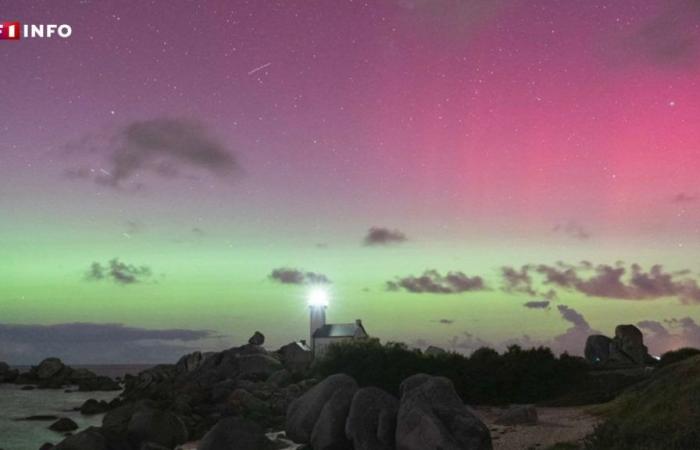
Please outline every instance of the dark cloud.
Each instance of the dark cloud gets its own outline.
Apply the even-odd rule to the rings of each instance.
[[[67,323],[51,325],[21,325],[0,323],[0,359],[16,364],[35,364],[42,359],[51,356],[57,356],[68,362],[89,363],[175,362],[182,354],[193,350],[186,345],[221,337],[208,330],[170,329],[151,329],[132,327],[114,323]]]
[[[86,275],[87,279],[92,281],[111,280],[118,284],[125,285],[139,283],[152,276],[152,270],[146,266],[137,266],[130,264],[123,263],[119,259],[115,258],[104,265],[98,262],[93,262]]]
[[[283,284],[294,284],[298,285],[305,284],[327,284],[331,283],[330,279],[323,274],[295,269],[287,268],[278,268],[273,270],[269,277],[273,280]]]
[[[548,309],[550,305],[551,302],[547,300],[543,300],[541,301],[530,301],[523,304],[524,307],[531,309]]]
[[[542,297],[548,300],[554,300],[558,297],[555,290],[551,289],[541,291],[534,288],[534,284],[533,279],[530,273],[531,267],[527,265],[517,269],[510,266],[505,266],[501,268],[501,274],[503,283],[501,287],[503,291],[511,293],[522,293],[532,297]]]
[[[406,241],[407,239],[405,234],[398,230],[392,230],[387,228],[377,227],[373,227],[369,229],[363,241],[366,246],[388,245],[401,243]]]
[[[533,281],[529,273],[528,267],[524,266],[519,270],[509,266],[505,266],[501,268],[501,272],[504,284],[503,285],[503,290],[507,292],[516,293],[524,293],[531,296],[536,296],[537,294],[532,285]]]
[[[541,264],[537,265],[525,265],[517,270],[511,267],[504,267],[502,271],[503,290],[507,292],[521,292],[529,295],[540,294],[534,287],[533,275],[540,277],[539,284],[550,287],[550,291],[544,293],[546,298],[551,300],[556,294],[556,290],[579,292],[588,296],[632,300],[650,300],[676,296],[683,303],[700,303],[700,287],[696,279],[689,277],[689,271],[666,272],[661,265],[653,265],[647,272],[638,264],[625,265],[622,261],[614,265],[601,264],[597,266],[585,261],[574,266],[560,262],[554,265]]]
[[[583,227],[579,224],[573,221],[570,221],[564,224],[557,224],[553,229],[553,233],[563,234],[564,236],[579,240],[588,240],[591,236],[590,232]]]
[[[446,325],[450,325],[454,323],[455,321],[451,319],[446,319],[445,318],[437,320],[438,323]]]
[[[690,203],[694,202],[698,200],[698,196],[685,193],[679,193],[672,198],[673,203]]]
[[[116,134],[97,145],[82,143],[87,149],[103,158],[102,167],[97,169],[81,167],[69,169],[65,174],[71,178],[90,178],[104,185],[118,187],[138,174],[144,172],[167,178],[187,176],[192,169],[205,171],[214,175],[228,176],[237,172],[240,168],[233,154],[200,123],[194,120],[171,118],[159,118],[150,120],[133,122],[118,130]]]
[[[696,65],[700,56],[700,34],[696,25],[700,20],[700,2],[696,0],[669,0],[661,3],[661,8],[657,15],[640,26],[625,40],[626,50],[632,58],[639,58],[644,61],[664,67],[688,68]]]
[[[206,232],[202,229],[198,227],[193,227],[191,230],[192,233],[199,237],[204,237],[206,234]]]
[[[402,289],[412,293],[428,293],[449,294],[485,290],[486,286],[482,278],[478,276],[470,277],[461,272],[450,272],[443,276],[435,270],[427,270],[419,277],[411,276],[400,278],[394,281],[388,281],[386,285],[388,290],[396,291]]]

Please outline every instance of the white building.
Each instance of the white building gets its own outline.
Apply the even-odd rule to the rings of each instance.
[[[310,337],[311,347],[314,358],[323,356],[331,344],[357,339],[367,338],[368,334],[359,318],[354,323],[334,324],[326,324],[326,312],[327,304],[324,302],[316,302],[309,305],[310,311]]]

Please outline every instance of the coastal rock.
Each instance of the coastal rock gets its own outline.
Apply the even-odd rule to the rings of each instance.
[[[587,338],[584,353],[586,360],[593,364],[600,364],[608,361],[610,354],[610,347],[613,340],[603,335],[592,335]]]
[[[186,442],[188,438],[188,432],[186,426],[179,417],[168,411],[164,411],[153,409],[137,410],[129,420],[127,427],[127,437],[129,442],[136,447],[145,442],[155,443],[166,447],[171,448]]]
[[[99,428],[92,427],[74,435],[69,436],[52,449],[55,450],[130,450],[130,447],[124,442],[117,441],[110,439],[109,441]]]
[[[347,420],[350,407],[353,397],[357,390],[357,385],[350,384],[346,386],[339,386],[325,404],[315,425],[312,431],[310,444],[314,450],[353,450],[352,444],[347,438],[345,432],[345,424]]]
[[[395,397],[380,389],[373,387],[366,387],[358,390],[353,397],[345,427],[346,437],[352,442],[354,450],[393,450],[395,446],[396,421],[399,403]]]
[[[238,373],[239,378],[265,380],[274,373],[283,368],[281,362],[272,356],[264,354],[254,354],[250,355],[243,355],[238,358],[239,374]]]
[[[36,368],[34,372],[36,376],[39,380],[46,380],[58,374],[66,367],[63,363],[59,358],[47,358],[42,361]]]
[[[9,368],[11,367],[8,364],[0,361],[0,383],[10,383],[14,382],[19,374],[18,370]]]
[[[205,358],[201,352],[195,350],[195,352],[185,355],[177,362],[175,368],[178,373],[189,373],[195,370],[200,367]]]
[[[262,427],[254,422],[238,417],[231,417],[220,420],[204,437],[198,446],[198,450],[269,450],[271,443],[267,438]]]
[[[106,432],[111,435],[125,436],[132,417],[139,411],[150,410],[154,409],[154,404],[149,401],[137,401],[120,406],[107,412],[102,420],[102,429]]]
[[[600,335],[593,335],[588,337],[586,344],[584,353],[588,362],[594,365],[604,366],[611,369],[637,367],[655,363],[653,359],[649,354],[647,348],[643,342],[643,334],[635,325],[618,325],[615,330],[615,335],[613,339]]]
[[[313,359],[313,356],[311,350],[304,341],[297,341],[285,345],[275,352],[280,357],[285,368],[294,373],[302,373],[307,371]]]
[[[96,376],[84,378],[77,380],[78,390],[82,392],[101,391],[111,391],[120,390],[121,386],[117,382],[110,378],[105,376]]]
[[[614,340],[621,351],[635,363],[639,365],[645,364],[649,358],[647,348],[643,343],[643,334],[635,325],[618,325],[615,330],[615,336]]]
[[[270,408],[266,402],[256,397],[246,390],[241,388],[235,390],[228,396],[228,403],[236,414],[248,417],[256,417],[263,418],[270,414]]]
[[[462,402],[458,396],[451,381],[446,378],[419,374],[405,379],[400,388],[401,396],[397,419],[396,442],[396,450],[492,450],[490,431]]]
[[[50,430],[58,432],[69,432],[78,429],[77,423],[70,419],[65,417],[59,419],[49,426]]]
[[[250,337],[248,343],[252,345],[260,346],[264,344],[265,340],[265,336],[260,332],[259,331],[255,331],[254,335]]]
[[[495,423],[501,425],[536,425],[538,422],[538,416],[536,408],[532,405],[513,405],[502,412],[496,420]]]
[[[109,404],[105,401],[98,401],[95,399],[88,399],[80,406],[79,411],[84,415],[91,415],[100,414],[106,412],[109,408]]]
[[[283,387],[289,385],[292,381],[292,374],[286,369],[280,369],[269,376],[266,383],[279,387]]]
[[[350,393],[354,394],[358,387],[354,379],[344,374],[336,374],[330,376],[316,385],[303,395],[292,402],[287,410],[286,419],[286,432],[290,439],[298,443],[310,443],[314,429],[326,405],[336,393],[340,393],[327,412],[337,417],[345,397]],[[323,426],[327,426],[336,430],[336,427],[326,422]],[[325,434],[329,430],[323,430]],[[342,424],[344,428],[344,418]]]

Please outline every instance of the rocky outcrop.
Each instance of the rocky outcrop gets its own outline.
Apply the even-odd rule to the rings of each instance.
[[[58,358],[47,358],[42,361],[36,366],[32,367],[29,371],[14,376],[12,381],[16,384],[29,385],[35,385],[43,389],[60,389],[69,386],[77,386],[79,391],[105,391],[120,390],[121,386],[114,380],[108,377],[98,375],[86,369],[74,369],[66,365]],[[2,367],[0,367],[0,378],[2,378]]]
[[[103,400],[99,401],[95,399],[87,399],[79,408],[80,413],[84,415],[92,415],[104,413],[110,409],[110,403]]]
[[[587,361],[594,365],[609,368],[625,368],[627,367],[642,366],[655,363],[653,359],[649,354],[647,348],[643,342],[643,334],[635,325],[618,325],[615,330],[615,336],[611,338],[601,335],[593,335],[589,336],[586,342],[584,353]]]
[[[278,353],[268,352],[262,345],[262,334],[251,337],[251,343],[219,352],[206,353],[194,352],[182,357],[174,364],[162,364],[143,371],[136,376],[126,375],[124,382],[124,390],[119,401],[107,403],[89,400],[79,408],[83,414],[95,414],[107,411],[103,419],[102,427],[76,434],[70,445],[79,439],[91,442],[98,448],[103,439],[109,445],[126,445],[129,450],[172,448],[187,439],[199,440],[217,424],[232,416],[244,417],[265,428],[281,429],[290,404],[315,384],[315,380],[294,381],[300,378],[300,373],[293,374],[286,370]],[[79,373],[81,379],[97,380],[83,373]],[[37,376],[33,372],[27,376],[33,379]],[[272,445],[269,440],[264,440],[265,445]],[[53,360],[49,365],[58,367]],[[61,368],[55,373],[64,373]],[[344,428],[340,433],[344,439]]]
[[[231,449],[242,450],[272,450],[272,443],[266,436],[262,427],[254,422],[238,417],[229,417],[221,420],[206,434],[199,444],[198,450],[227,450]]]
[[[19,371],[15,369],[11,369],[7,363],[0,361],[0,383],[10,383],[14,382],[19,374]]]
[[[398,411],[399,402],[395,397],[380,389],[372,387],[358,389],[353,398],[345,427],[346,437],[352,442],[354,450],[393,450],[395,446],[396,419]]]
[[[130,418],[126,428],[126,433],[127,439],[135,449],[144,443],[154,443],[169,448],[185,443],[188,439],[188,431],[183,421],[177,416],[171,412],[147,408],[136,410]]]
[[[286,369],[295,374],[303,373],[308,370],[312,362],[313,358],[311,350],[304,341],[300,341],[290,343],[282,347],[275,352],[278,356]]]
[[[347,375],[337,374],[328,377],[290,404],[286,417],[286,428],[287,436],[295,442],[306,444],[311,443],[315,428],[325,407],[334,397],[333,405],[327,409],[336,417],[339,403],[344,402],[347,397],[351,397],[358,388],[356,381]],[[324,438],[329,432],[328,428],[315,433],[318,439]],[[342,419],[342,436],[344,439],[344,428],[345,420]],[[325,422],[322,426],[328,427],[332,424]]]
[[[407,378],[401,385],[401,399],[397,419],[396,450],[491,450],[492,446],[489,430],[462,402],[455,391],[451,381],[446,378],[420,374]]]
[[[53,450],[131,450],[130,446],[126,442],[117,440],[106,435],[101,429],[95,427],[91,427],[74,435],[69,436],[53,448]]]
[[[265,341],[265,337],[261,332],[257,331],[255,331],[254,335],[250,338],[249,339],[248,343],[251,345],[255,345],[259,346],[263,345]]]
[[[78,429],[78,425],[72,420],[64,417],[59,419],[49,426],[50,430],[58,432],[69,432]]]
[[[603,335],[592,335],[587,338],[584,353],[586,359],[593,364],[601,364],[609,360],[611,343],[612,343],[612,339]]]
[[[286,432],[288,437],[296,443],[307,444],[315,450],[486,450],[492,449],[489,429],[462,403],[449,379],[420,374],[407,378],[402,384],[400,401],[384,391],[373,387],[358,389],[355,380],[345,374],[337,374],[326,378],[292,403],[287,411]]]

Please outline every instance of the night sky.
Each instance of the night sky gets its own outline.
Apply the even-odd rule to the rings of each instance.
[[[245,342],[256,329],[266,334],[269,349],[307,335],[306,293],[320,284],[330,292],[329,322],[348,322],[361,317],[371,335],[420,347],[432,344],[467,353],[481,345],[542,344],[579,354],[588,333],[611,334],[618,323],[639,324],[654,354],[683,345],[700,345],[700,185],[700,3],[694,0],[644,1],[481,1],[477,0],[283,1],[1,1],[2,21],[70,24],[72,37],[0,42],[0,361],[33,362],[52,353],[74,362],[168,362],[192,348],[219,349]]]

